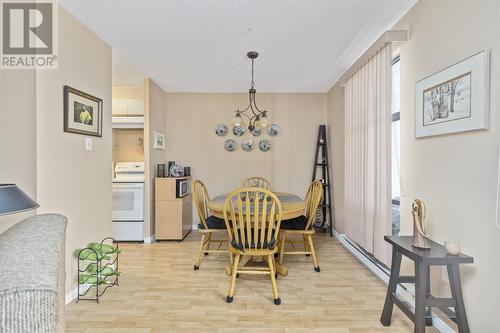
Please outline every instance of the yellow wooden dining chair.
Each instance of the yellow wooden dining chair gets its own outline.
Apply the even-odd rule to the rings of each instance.
[[[226,228],[225,220],[209,214],[208,204],[209,198],[208,192],[204,183],[199,180],[194,180],[192,183],[192,187],[193,199],[198,212],[201,223],[198,225],[198,229],[201,234],[201,240],[198,253],[196,258],[196,262],[193,269],[198,271],[202,252],[206,255],[210,253],[223,253],[227,254],[227,250],[219,250],[222,244],[228,240],[224,239],[212,239],[212,235],[217,233],[224,232]],[[210,249],[210,243],[217,243],[217,247],[214,251]]]
[[[256,187],[263,188],[269,190],[271,190],[271,185],[269,181],[262,177],[255,176],[247,178],[244,182],[243,181],[242,188]]]
[[[278,306],[281,302],[276,285],[276,267],[274,255],[278,250],[276,237],[279,233],[282,215],[282,206],[277,196],[270,191],[262,188],[251,187],[236,190],[229,194],[224,203],[224,217],[229,239],[229,250],[233,257],[231,280],[226,302],[231,303],[233,299],[237,274],[268,275],[271,280],[274,303]],[[244,256],[262,256],[268,267],[240,267],[239,264]]]
[[[283,221],[280,231],[279,240],[280,241],[279,248],[279,263],[283,264],[285,254],[294,255],[304,255],[308,256],[312,255],[314,269],[316,272],[320,272],[317,257],[313,243],[312,235],[315,233],[314,224],[317,209],[323,197],[323,185],[321,180],[316,180],[310,185],[306,195],[305,202],[306,202],[305,215],[289,220]],[[294,241],[292,239],[288,240],[293,250],[285,251],[286,238],[293,235],[301,235],[304,246],[304,251],[298,251],[295,247]]]

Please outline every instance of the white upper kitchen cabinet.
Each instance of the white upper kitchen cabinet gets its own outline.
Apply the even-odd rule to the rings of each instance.
[[[144,114],[144,100],[142,99],[127,99],[127,115],[130,116],[143,116]]]
[[[144,103],[143,99],[112,99],[112,116],[144,116]]]

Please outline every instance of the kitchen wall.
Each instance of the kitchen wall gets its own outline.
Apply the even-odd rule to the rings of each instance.
[[[112,89],[112,97],[116,99],[144,99],[145,94],[144,87],[142,86],[113,86]]]
[[[36,169],[37,189],[37,199],[40,205],[39,213],[57,213],[65,215],[68,219],[66,247],[66,293],[73,292],[77,286],[76,275],[77,265],[72,253],[92,241],[100,241],[111,234],[111,174],[112,152],[111,114],[111,48],[103,41],[62,8],[59,8],[59,68],[55,70],[41,70],[37,72],[36,86],[36,165],[31,166]],[[63,85],[67,85],[103,99],[103,130],[102,137],[93,137],[93,151],[85,151],[85,136],[63,132]],[[17,93],[19,99],[23,98],[23,94]],[[82,53],[82,46],[87,51]]]
[[[15,183],[32,198],[36,200],[36,74],[34,70],[0,70],[0,183]],[[0,233],[21,220],[35,213],[35,211],[17,214],[0,217]]]
[[[166,157],[166,150],[159,150],[154,148],[154,133],[157,132],[165,134],[167,132],[166,111],[166,93],[150,79],[144,79],[144,98],[145,102],[144,115],[144,141],[145,163],[145,203],[146,207],[145,212],[145,242],[150,242],[152,234],[154,236],[154,179],[156,175],[156,165],[159,163],[165,163]],[[167,146],[171,143],[166,139]],[[177,124],[176,127],[181,127],[181,124]]]
[[[445,241],[456,241],[462,243],[463,252],[475,257],[474,265],[464,265],[462,271],[463,292],[472,332],[498,332],[500,328],[498,316],[500,312],[500,265],[498,256],[500,252],[500,231],[495,225],[496,188],[498,169],[499,131],[498,112],[500,101],[498,96],[500,71],[500,2],[488,0],[475,1],[459,0],[443,0],[439,1],[421,0],[396,24],[395,29],[409,29],[410,39],[400,47],[401,67],[401,234],[411,234],[410,206],[414,198],[421,198],[426,202],[428,214],[428,232],[431,238],[441,243]],[[416,139],[414,135],[414,83],[484,49],[491,50],[490,129],[486,130]]]
[[[144,131],[141,129],[113,129],[113,162],[144,162]]]
[[[344,177],[344,90],[342,86],[336,85],[329,90],[327,94],[327,121],[329,133],[330,156],[332,167],[331,173],[333,176],[333,193],[335,217],[335,230],[340,234],[344,233]]]
[[[234,139],[240,145],[243,139],[251,137],[247,132],[243,137],[235,137],[232,132],[223,137],[216,136],[214,129],[218,123],[228,124],[233,116],[233,111],[238,108],[244,108],[248,103],[248,94],[240,93],[167,93],[166,106],[166,158],[191,167],[192,179],[200,179],[206,184],[211,195],[226,193],[240,186],[244,179],[250,176],[262,176],[270,180],[274,190],[291,192],[304,196],[312,176],[312,170],[318,126],[326,122],[326,94],[274,94],[258,93],[258,105],[269,111],[270,120],[280,126],[281,131],[277,137],[269,137],[266,133],[254,139],[257,145],[259,139],[267,138],[272,142],[272,149],[267,152],[261,152],[256,146],[252,152],[244,152],[239,145],[235,152],[227,152],[224,148],[225,139]],[[194,211],[194,224],[198,223],[198,214]]]

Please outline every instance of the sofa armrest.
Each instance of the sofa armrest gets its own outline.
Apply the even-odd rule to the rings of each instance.
[[[63,215],[45,214],[28,218],[14,225],[0,235],[0,314],[0,332],[64,332],[65,242],[65,236],[67,220]]]

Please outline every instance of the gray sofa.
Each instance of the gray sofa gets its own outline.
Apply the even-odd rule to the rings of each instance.
[[[67,220],[64,216],[52,214],[32,216],[16,224],[0,235],[0,332],[16,333],[21,332],[64,332],[64,324],[65,246],[65,236]]]

